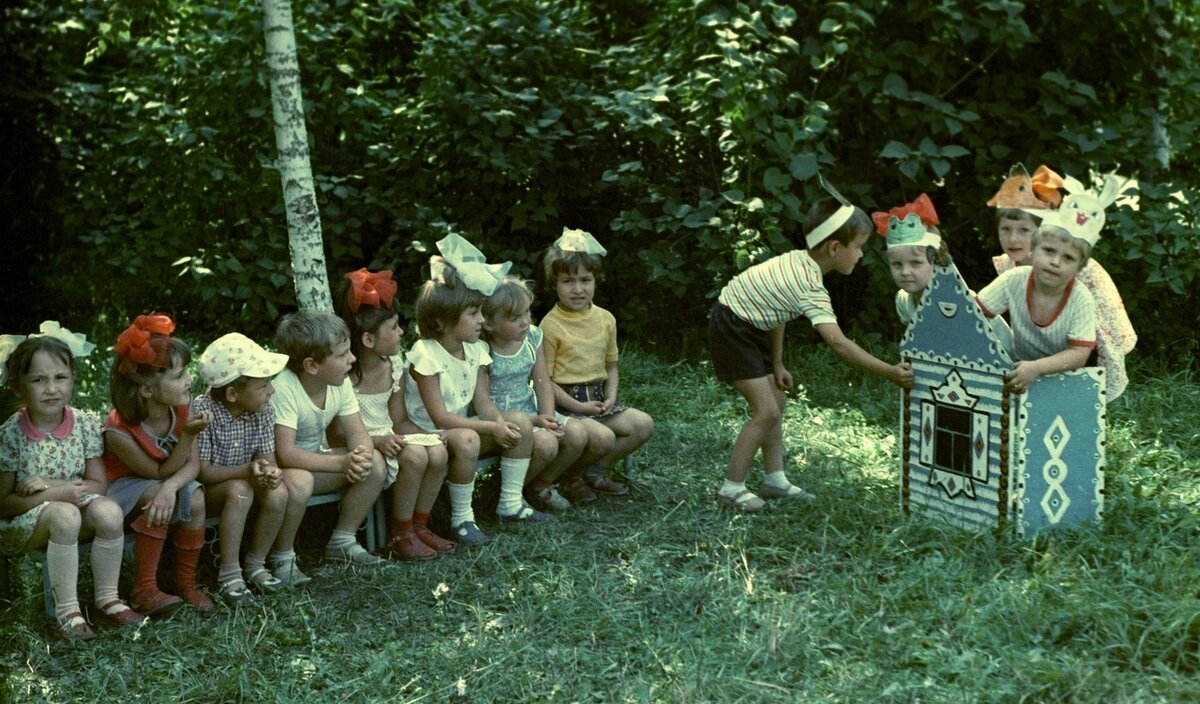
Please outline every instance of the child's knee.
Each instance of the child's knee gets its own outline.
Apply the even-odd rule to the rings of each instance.
[[[650,415],[639,411],[635,425],[637,436],[643,441],[648,440],[654,432],[654,420]]]
[[[285,510],[289,500],[289,491],[287,486],[282,482],[277,486],[270,489],[263,493],[260,503],[260,512],[277,513]]]
[[[533,434],[533,454],[535,457],[547,460],[552,458],[558,453],[559,447],[559,439],[547,430]]]
[[[478,458],[480,447],[480,437],[474,430],[460,428],[447,431],[446,436],[447,445],[450,455],[457,457],[470,456],[473,462]]]
[[[424,471],[429,462],[429,456],[425,447],[414,445],[406,445],[401,452],[398,461],[401,471],[425,472]]]
[[[293,469],[283,470],[283,483],[288,493],[289,503],[294,506],[298,504],[303,507],[312,495],[314,488],[314,479],[313,474],[305,470]]]
[[[84,514],[85,519],[97,534],[104,538],[112,538],[123,530],[124,516],[118,504],[104,496],[93,500],[86,508]]]
[[[59,501],[53,501],[43,510],[42,517],[51,532],[51,536],[62,539],[71,536],[77,537],[82,525],[82,517],[78,508],[70,503]]]
[[[517,425],[523,436],[532,432],[532,421],[528,414],[517,412],[504,412],[503,415],[506,420]]]
[[[205,494],[203,488],[197,488],[192,493],[190,501],[191,512],[194,520],[198,515],[202,521],[206,509]]]

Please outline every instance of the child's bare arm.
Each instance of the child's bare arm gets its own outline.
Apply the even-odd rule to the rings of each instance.
[[[824,323],[816,326],[818,333],[840,359],[863,370],[884,378],[903,388],[910,388],[913,382],[913,373],[908,362],[892,365],[878,359],[847,338],[836,323]]]
[[[276,455],[281,467],[302,469],[312,472],[335,473],[344,473],[347,465],[346,454],[316,453],[307,451],[296,446],[295,440],[296,434],[295,429],[277,424],[275,430]]]
[[[216,465],[209,461],[202,460],[199,467],[198,478],[200,482],[207,485],[220,483],[232,479],[243,479],[252,477],[253,462],[248,462],[244,464],[231,466],[222,466]]]
[[[771,329],[769,333],[774,382],[780,390],[787,391],[793,388],[794,380],[791,374],[786,368],[783,361],[783,353],[786,324],[782,324]]]
[[[168,457],[160,462],[146,454],[132,437],[121,433],[105,432],[105,446],[120,458],[137,475],[144,478],[159,480],[173,491],[179,490],[189,482],[197,478],[199,471],[199,464],[193,443],[196,432],[189,433],[186,426],[177,444]]]
[[[619,386],[619,366],[617,361],[606,363],[606,379],[604,387],[604,394],[603,411],[608,412],[616,402]]]
[[[1020,393],[1024,391],[1037,379],[1048,374],[1070,371],[1083,367],[1091,353],[1091,348],[1078,347],[1070,347],[1052,355],[1035,360],[1019,361],[1014,364],[1014,368],[1005,376],[1005,381],[1010,390]]]
[[[555,391],[556,385],[549,379],[543,348],[539,346],[536,353],[534,364],[531,370],[531,379],[538,411],[538,415],[532,419],[535,425],[556,431],[560,428],[556,418],[555,403]]]
[[[520,441],[521,436],[519,427],[505,418],[490,396],[490,379],[486,368],[481,367],[478,372],[478,376],[472,403],[476,414],[489,425],[491,437],[503,448],[512,447]]]
[[[496,420],[484,420],[484,413],[481,409],[475,408],[480,417],[476,419],[459,416],[450,412],[446,409],[437,375],[422,375],[414,369],[410,369],[419,391],[424,406],[434,425],[440,429],[464,428],[473,430],[483,436],[495,436],[497,429]],[[482,383],[487,404],[492,401],[487,393],[487,377],[481,367],[476,383],[475,398],[479,398],[480,384]]]

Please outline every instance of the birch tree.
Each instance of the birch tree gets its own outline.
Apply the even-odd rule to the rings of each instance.
[[[289,244],[297,302],[302,309],[333,310],[325,260],[321,224],[314,186],[302,99],[292,11],[290,0],[261,0],[277,152],[277,165],[281,178],[289,235]]]

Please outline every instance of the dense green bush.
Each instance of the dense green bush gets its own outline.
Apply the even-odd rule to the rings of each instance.
[[[822,172],[869,210],[899,205],[926,190],[934,199],[961,270],[977,286],[987,281],[994,238],[986,201],[1013,163],[1047,164],[1083,179],[1111,170],[1140,180],[1139,210],[1116,210],[1096,255],[1118,279],[1143,339],[1142,351],[1195,349],[1197,313],[1163,301],[1195,301],[1200,290],[1195,129],[1198,122],[1194,3],[1064,0],[1055,2],[813,3],[626,0],[612,3],[513,0],[440,2],[327,0],[294,4],[310,140],[331,275],[364,265],[395,267],[405,289],[416,289],[433,241],[450,229],[465,233],[495,259],[510,258],[524,275],[536,276],[538,252],[566,225],[589,228],[611,249],[601,301],[619,313],[625,332],[668,344],[681,330],[701,326],[708,302],[728,277],[749,263],[789,246]],[[235,326],[262,336],[293,302],[257,4],[25,0],[4,8],[4,85],[0,93],[16,167],[5,182],[5,210],[22,270],[5,284],[27,303],[5,317],[26,327],[70,307],[119,318],[149,308],[168,310],[205,334]],[[873,254],[852,286],[842,283],[865,329],[895,335],[886,273]]]

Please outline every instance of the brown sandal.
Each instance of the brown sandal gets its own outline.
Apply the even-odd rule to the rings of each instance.
[[[79,611],[75,611],[68,614],[62,619],[57,619],[55,623],[56,636],[65,641],[89,641],[95,638],[96,634],[90,627]]]
[[[588,487],[597,492],[614,496],[618,496],[627,494],[629,490],[626,485],[611,478],[604,474],[584,474],[584,480]]]
[[[123,601],[119,599],[114,599],[102,605],[98,605],[98,609],[103,616],[114,624],[122,626],[135,626],[146,620],[145,616],[139,613],[130,607]]]

